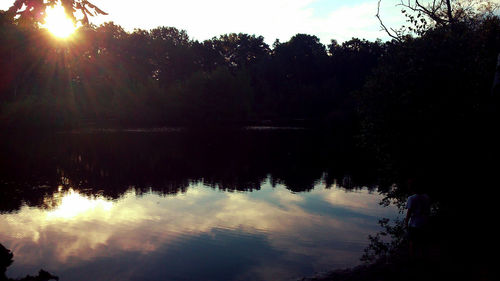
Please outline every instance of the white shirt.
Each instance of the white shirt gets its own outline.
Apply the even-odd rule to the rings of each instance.
[[[408,198],[406,208],[411,210],[409,225],[411,227],[421,227],[427,225],[428,219],[430,212],[430,199],[428,195],[424,194],[414,194]]]

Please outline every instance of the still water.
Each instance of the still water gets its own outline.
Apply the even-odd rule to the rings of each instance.
[[[332,139],[318,138],[309,132],[265,132],[257,131],[210,135],[202,135],[173,131],[152,133],[135,131],[131,132],[67,133],[35,140],[27,139],[4,143],[0,189],[0,242],[14,253],[14,264],[8,268],[7,275],[13,278],[34,274],[41,268],[59,276],[61,280],[292,280],[318,272],[357,265],[368,242],[367,236],[380,230],[377,221],[383,217],[393,218],[398,215],[397,208],[378,205],[383,195],[373,188],[364,187],[356,181],[364,172],[355,169],[358,159],[352,160],[353,154],[337,147]]]

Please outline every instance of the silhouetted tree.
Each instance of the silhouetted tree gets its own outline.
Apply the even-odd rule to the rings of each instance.
[[[13,257],[13,253],[9,250],[5,248],[1,243],[0,245],[0,281],[39,281],[60,280],[57,276],[52,275],[46,271],[40,270],[38,276],[31,276],[29,275],[21,279],[11,279],[6,277],[5,273],[7,268],[14,262]]]
[[[222,35],[218,38],[214,38],[210,40],[213,48],[223,57],[229,67],[234,67],[238,68],[247,67],[260,61],[268,57],[270,53],[269,46],[264,42],[264,38],[262,36],[258,36],[239,33],[240,34],[233,33]]]
[[[303,34],[297,34],[290,39],[290,41],[276,45],[273,51],[274,56],[273,60],[280,69],[281,78],[286,81],[292,81],[295,83],[299,83],[308,84],[324,77],[326,73],[325,71],[327,59],[327,54],[325,46],[319,42],[319,37]]]
[[[500,7],[499,4],[489,0],[432,0],[428,1],[408,0],[405,1],[401,0],[399,4],[402,8],[402,12],[407,19],[408,25],[404,25],[399,28],[395,28],[389,27],[384,24],[383,17],[380,13],[380,7],[382,0],[378,0],[378,6],[377,17],[383,30],[392,38],[400,42],[412,34],[423,35],[426,31],[436,27],[448,27],[452,26],[456,23],[467,21],[472,19],[479,18],[486,16],[493,16],[495,11]]]
[[[360,95],[363,132],[366,145],[373,147],[383,162],[408,173],[420,167],[428,171],[440,171],[444,173],[444,167],[448,169],[469,167],[466,163],[476,158],[462,150],[458,160],[456,152],[462,147],[480,147],[494,149],[489,136],[491,122],[496,118],[488,113],[488,106],[491,102],[490,89],[500,43],[498,36],[500,25],[498,17],[490,17],[476,21],[457,22],[453,29],[438,27],[427,31],[421,38],[409,38],[399,43],[387,44],[387,56],[383,56],[374,74],[367,82]],[[431,164],[428,159],[433,159]]]
[[[162,87],[166,87],[171,86],[173,82],[180,81],[189,77],[196,69],[196,65],[191,50],[192,42],[186,32],[172,27],[159,27],[150,31],[151,42],[152,60],[154,67],[154,78],[157,79]]]

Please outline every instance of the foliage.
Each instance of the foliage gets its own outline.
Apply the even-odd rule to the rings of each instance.
[[[438,27],[428,31],[424,36],[387,44],[387,55],[383,56],[380,63],[359,94],[360,110],[362,121],[362,134],[365,145],[371,147],[384,163],[406,174],[439,171],[443,177],[446,168],[453,169],[464,163],[471,155],[461,154],[459,161],[456,152],[463,146],[478,145],[491,132],[488,128],[493,116],[488,116],[488,108],[491,103],[490,89],[495,67],[497,53],[500,49],[500,22],[496,16],[474,21],[456,23],[453,29]],[[450,159],[457,159],[450,163]]]
[[[456,24],[488,17],[494,16],[500,5],[490,0],[411,0],[400,0],[399,6],[401,7],[401,11],[407,20],[408,24],[404,25],[399,28],[392,28],[385,25],[380,14],[380,7],[382,0],[378,0],[378,6],[377,17],[383,30],[391,37],[397,41],[401,42],[407,37],[411,37],[412,34],[423,35],[428,31],[434,28],[450,27]]]
[[[7,249],[1,244],[0,245],[0,280],[5,280],[6,278],[5,274],[6,270],[6,268],[10,266],[13,262],[13,255],[11,251]]]
[[[474,14],[453,1],[454,24],[427,26],[419,37],[402,37],[391,42],[371,41],[354,38],[341,44],[334,40],[325,47],[316,36],[297,34],[287,42],[276,42],[271,49],[262,37],[240,33],[227,34],[201,42],[191,40],[187,32],[171,27],[159,27],[149,31],[139,29],[129,33],[114,23],[80,28],[71,40],[55,42],[44,29],[28,28],[9,20],[8,12],[0,14],[0,126],[12,128],[32,127],[49,128],[68,128],[88,125],[101,126],[150,126],[173,125],[201,126],[240,125],[265,122],[288,124],[299,122],[320,126],[328,125],[345,134],[354,134],[359,129],[359,138],[391,171],[395,167],[403,174],[422,166],[429,170],[442,166],[458,147],[465,144],[464,131],[476,132],[481,136],[486,136],[479,123],[486,127],[488,123],[486,111],[490,103],[489,90],[495,67],[495,58],[500,46],[498,17],[487,14]],[[422,165],[430,158],[436,160],[430,165]]]
[[[56,129],[89,126],[187,126],[204,128],[253,124],[294,124],[307,121],[315,125],[329,125],[336,134],[357,134],[360,144],[378,158],[380,166],[384,167],[379,175],[398,181],[417,175],[424,178],[435,200],[447,199],[449,205],[464,201],[456,191],[466,186],[491,184],[495,166],[488,164],[498,159],[498,137],[494,135],[498,119],[498,97],[491,97],[491,86],[500,45],[500,19],[491,13],[495,8],[484,1],[431,1],[429,6],[417,1],[404,1],[410,27],[392,31],[393,41],[383,43],[354,38],[339,45],[335,40],[325,47],[316,36],[299,33],[286,42],[276,41],[271,49],[260,36],[239,33],[227,34],[201,42],[191,40],[186,32],[172,27],[166,27],[128,32],[114,23],[80,28],[74,38],[65,42],[54,41],[46,31],[34,25],[42,15],[40,5],[12,21],[14,8],[0,14],[0,127]],[[370,237],[371,243],[363,259],[369,261],[381,256],[385,258],[393,256],[404,242],[402,223],[383,220],[384,232]],[[407,194],[402,188],[387,197],[402,203]],[[55,2],[33,1],[16,1],[16,5],[26,2],[39,5]],[[87,1],[70,1],[74,4]]]
[[[107,15],[107,13],[103,11],[93,4],[86,0],[16,0],[7,12],[8,16],[11,18],[17,17],[16,21],[22,24],[33,25],[37,23],[44,23],[45,12],[47,7],[52,7],[60,3],[69,17],[76,23],[78,21],[87,26],[89,23],[88,16]],[[84,16],[80,19],[77,19],[75,15],[78,11]]]
[[[253,94],[248,77],[241,73],[236,76],[230,73],[228,69],[223,68],[219,68],[210,73],[197,72],[188,79],[172,87],[168,90],[170,94],[166,105],[169,117],[176,120],[181,120],[181,124],[200,126],[205,126],[210,125],[214,126],[236,124],[246,120],[251,109]]]
[[[328,54],[324,45],[314,36],[299,34],[271,49],[265,42],[263,37],[239,33],[227,34],[201,42],[191,40],[186,32],[172,27],[159,27],[148,31],[139,29],[129,33],[112,22],[97,26],[80,27],[73,37],[65,41],[54,41],[47,31],[36,26],[28,27],[10,19],[9,13],[2,13],[0,31],[0,64],[2,68],[0,75],[0,126],[11,128],[68,128],[91,125],[96,126],[148,126],[177,125],[199,126],[242,125],[269,120],[283,124],[304,120],[313,123],[349,127],[355,121],[356,107],[349,93],[360,86],[375,64],[381,52],[375,51],[381,44],[355,39],[338,47],[334,55]]]
[[[229,66],[239,68],[248,67],[265,59],[269,56],[271,51],[268,45],[264,42],[264,38],[261,36],[250,35],[241,33],[238,34],[234,33],[226,34],[208,41]]]
[[[453,11],[451,20],[422,28],[419,37],[403,36],[385,44],[385,50],[372,74],[357,93],[361,123],[361,138],[363,145],[371,150],[378,158],[383,169],[379,175],[400,183],[409,178],[418,178],[426,188],[428,193],[435,202],[436,219],[440,223],[432,225],[433,238],[442,243],[443,236],[452,247],[444,245],[440,250],[446,250],[451,264],[459,263],[465,265],[486,263],[483,258],[487,256],[481,249],[486,249],[490,240],[485,238],[479,229],[492,219],[478,214],[488,214],[489,198],[478,199],[478,195],[465,191],[473,187],[489,187],[495,182],[495,172],[489,163],[499,155],[498,137],[494,129],[499,119],[498,98],[491,89],[496,67],[497,56],[500,50],[500,19],[489,13],[470,14],[460,17]],[[398,257],[398,248],[405,251],[404,232],[400,231],[401,222],[389,226],[384,220],[381,225],[386,229],[381,233],[370,237],[370,244],[363,259],[369,261]],[[384,203],[393,202],[402,207],[408,195],[404,187],[399,187],[388,193]],[[473,222],[463,234],[455,235],[453,226],[463,219]],[[462,202],[470,202],[475,207],[463,208]],[[454,251],[453,246],[462,244],[460,250]],[[470,245],[465,241],[482,241]]]
[[[13,253],[1,244],[0,245],[0,281],[39,281],[60,280],[57,276],[52,275],[46,271],[40,270],[38,276],[31,276],[29,275],[21,279],[11,279],[6,277],[5,273],[7,268],[14,262],[13,257]]]
[[[388,262],[392,259],[396,260],[401,259],[402,251],[406,250],[402,246],[407,242],[405,226],[402,220],[396,220],[391,224],[390,219],[382,219],[378,222],[383,229],[384,230],[374,235],[369,235],[369,239],[370,243],[368,247],[364,249],[364,253],[360,260],[367,263],[372,263],[380,261]]]

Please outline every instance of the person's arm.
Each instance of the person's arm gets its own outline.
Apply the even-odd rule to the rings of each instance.
[[[407,227],[408,229],[409,222],[412,212],[412,197],[408,198],[406,206],[407,210],[406,216],[404,221],[406,229]]]
[[[412,210],[411,208],[408,208],[406,216],[404,222],[405,223],[405,227],[408,228],[409,221],[411,216]]]

